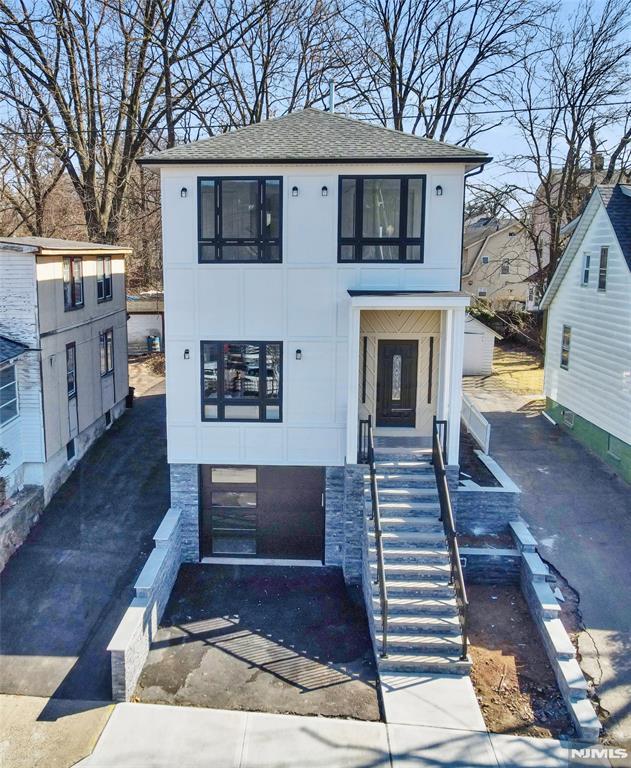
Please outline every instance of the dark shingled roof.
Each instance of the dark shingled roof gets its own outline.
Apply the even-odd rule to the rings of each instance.
[[[25,345],[2,336],[0,336],[0,363],[3,363],[18,356],[29,348]]]
[[[615,186],[598,186],[597,188],[612,225],[624,257],[631,271],[631,185],[617,185]]]
[[[484,152],[427,139],[312,108],[307,109],[205,139],[175,147],[141,158],[139,162],[145,164],[196,163],[337,162],[369,161],[374,162],[433,162],[460,162],[480,164],[490,161],[490,157]]]

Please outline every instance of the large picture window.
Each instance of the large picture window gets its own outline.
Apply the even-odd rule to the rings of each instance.
[[[339,182],[338,262],[423,262],[423,248],[425,176],[386,176],[382,177],[354,176],[341,176]]]
[[[83,281],[82,270],[82,257],[65,257],[63,260],[63,277],[64,307],[66,311],[83,307],[84,303]]]
[[[18,397],[16,375],[16,369],[13,364],[4,368],[0,369],[0,425],[4,425],[18,416]]]
[[[282,420],[282,394],[281,390],[282,342],[235,342],[203,341],[201,345],[202,377],[202,421],[261,421],[278,422]]]
[[[199,178],[198,183],[198,222],[199,262],[222,262],[231,263],[266,262],[277,263],[282,261],[281,246],[282,179],[277,177],[255,178]]]

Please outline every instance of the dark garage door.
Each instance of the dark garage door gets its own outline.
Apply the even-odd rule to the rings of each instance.
[[[203,557],[224,557],[229,556],[306,559],[322,560],[324,527],[324,467],[233,467],[203,466],[202,471],[202,537],[201,548]]]

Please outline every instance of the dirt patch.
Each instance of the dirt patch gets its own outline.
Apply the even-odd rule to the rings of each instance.
[[[492,733],[505,733],[544,738],[574,735],[574,730],[536,628],[530,616],[527,605],[518,587],[510,585],[469,585],[471,654],[473,660],[472,679],[487,727]]]

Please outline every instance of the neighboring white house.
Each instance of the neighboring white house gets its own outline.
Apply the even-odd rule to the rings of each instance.
[[[128,390],[124,260],[127,250],[111,246],[32,237],[0,238],[0,337],[0,351],[0,384],[2,391],[0,414],[0,445],[12,455],[2,472],[10,496],[26,486],[37,486],[43,489],[43,501],[47,502],[94,440],[122,411]]]
[[[547,310],[545,374],[545,390],[548,414],[560,425],[604,459],[624,477],[631,482],[631,186],[598,186],[591,195],[541,303],[541,308]]]
[[[502,339],[501,335],[477,319],[467,313],[465,321],[465,329],[463,371],[463,376],[476,375],[488,375],[492,373],[493,367],[493,359],[495,340]]]

